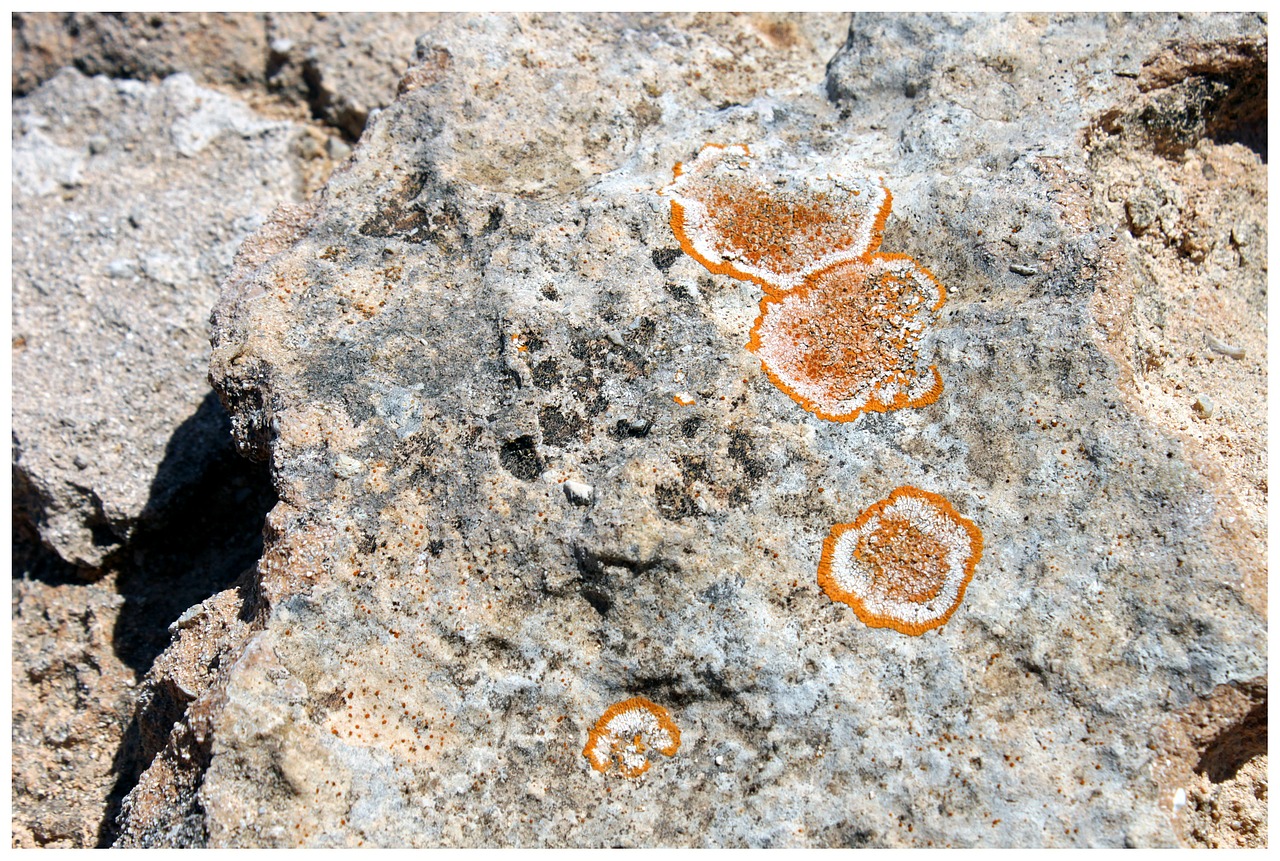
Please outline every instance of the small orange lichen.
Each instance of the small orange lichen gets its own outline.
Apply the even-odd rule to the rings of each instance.
[[[696,404],[696,399],[688,395],[681,393],[673,395],[674,402],[682,406],[688,406]]]
[[[676,164],[674,181],[661,191],[672,200],[671,226],[684,251],[713,272],[753,281],[770,293],[779,294],[797,287],[807,275],[846,260],[861,258],[878,248],[893,199],[884,184],[869,177],[816,175],[793,172],[783,179],[750,170],[752,154],[746,146],[707,144],[690,165]]]
[[[932,275],[907,255],[875,254],[861,260],[839,264],[809,277],[802,286],[782,297],[764,296],[746,348],[757,354],[769,379],[806,409],[827,420],[850,421],[865,411],[880,412],[935,403],[942,391],[941,374],[921,356],[922,337],[945,301],[945,290]]]
[[[958,513],[943,496],[905,485],[863,511],[853,523],[835,525],[824,542],[818,570],[818,583],[833,600],[850,605],[864,623],[872,627],[888,627],[912,636],[943,625],[959,606],[981,555],[983,540],[979,528]]]
[[[652,765],[645,754],[650,748],[668,756],[673,756],[680,746],[680,731],[664,708],[642,697],[635,697],[607,708],[590,733],[583,753],[596,771],[607,772],[616,765],[618,772],[627,777],[639,777]]]

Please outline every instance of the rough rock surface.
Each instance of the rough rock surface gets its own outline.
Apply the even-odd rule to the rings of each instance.
[[[13,454],[16,506],[20,516],[34,524],[43,542],[72,564],[93,569],[125,545],[141,523],[162,514],[207,471],[233,457],[224,413],[207,386],[208,310],[243,238],[259,227],[277,202],[300,199],[306,192],[303,149],[313,138],[308,127],[259,117],[242,102],[199,86],[183,74],[156,84],[93,78],[66,69],[16,105],[13,169]]]
[[[168,683],[173,663],[184,657],[177,649],[166,652],[164,660],[152,664],[179,631],[190,627],[191,607],[232,585],[260,557],[262,521],[274,501],[265,468],[233,457],[195,487],[189,497],[132,537],[128,553],[91,581],[19,529],[15,542],[12,608],[13,634],[13,845],[79,848],[110,845],[116,835],[116,819],[122,799],[165,741],[174,722],[183,714],[191,670]],[[163,674],[164,684],[149,681]]]
[[[123,806],[120,845],[1110,845],[1257,841],[1257,683],[1265,673],[1264,573],[1246,544],[1265,540],[1264,425],[1246,399],[1266,374],[1257,296],[1265,284],[1265,139],[1257,140],[1256,82],[1265,79],[1265,25],[1252,17],[856,16],[846,42],[844,17],[691,16],[565,17],[448,18],[422,40],[399,101],[372,121],[352,160],[309,205],[284,210],[243,247],[217,310],[213,372],[243,450],[270,459],[280,497],[256,574],[184,615],[144,686],[136,760],[155,759]],[[744,346],[761,292],[681,256],[657,189],[707,141],[768,143],[798,159],[859,159],[895,193],[884,249],[913,255],[948,287],[933,345],[947,388],[935,405],[836,424],[813,417],[770,384]],[[917,638],[865,627],[818,589],[814,574],[826,531],[905,483],[942,493],[985,532],[986,551],[962,604],[947,625]],[[581,752],[589,730],[608,706],[638,694],[663,705],[681,730],[681,748],[634,780],[596,773]],[[1194,337],[1192,314],[1248,337],[1242,359],[1215,351],[1153,365],[1142,357]],[[1216,425],[1232,446],[1157,411],[1208,367]],[[1152,738],[1172,733],[1189,768],[1164,772]],[[1219,825],[1178,822],[1173,781],[1182,781],[1189,804]],[[1221,748],[1249,753],[1229,776],[1205,765]],[[1148,225],[1130,189],[1162,189]],[[1157,313],[1183,320],[1162,336],[1142,327]],[[1212,285],[1214,302],[1168,280]],[[1203,165],[1238,181],[1222,191]]]
[[[1265,677],[1221,686],[1169,719],[1155,734],[1155,776],[1163,788],[1161,804],[1172,812],[1177,832],[1186,844],[1207,848],[1266,846],[1267,772],[1267,686]]]
[[[26,94],[64,67],[73,66],[86,74],[140,80],[156,80],[184,72],[206,85],[230,88],[255,102],[269,96],[287,105],[304,106],[311,115],[338,129],[352,141],[360,135],[370,110],[390,104],[398,81],[412,55],[415,38],[433,26],[439,15],[426,13],[162,13],[26,12],[13,14],[14,55],[13,86],[16,93]]]
[[[112,647],[116,623],[125,599],[110,588],[89,590],[64,584],[75,575],[63,570],[60,584],[48,571],[37,571],[39,552],[23,553],[21,543],[15,552],[12,592],[13,647],[12,660],[12,795],[13,801],[12,846],[80,848],[97,844],[106,800],[116,782],[112,752],[119,748],[132,714],[136,675]],[[105,586],[114,586],[113,575],[99,581]]]
[[[1220,504],[1178,439],[1130,405],[1131,370],[1111,357],[1091,307],[1100,292],[1141,283],[1142,244],[1105,206],[1089,169],[1110,113],[1134,104],[1140,72],[1180,45],[1264,39],[1254,18],[859,17],[825,75],[802,76],[810,36],[791,19],[453,18],[422,39],[401,99],[370,125],[352,160],[307,207],[290,210],[246,245],[216,311],[213,375],[243,446],[270,456],[279,493],[245,626],[222,638],[231,651],[126,804],[123,845],[190,839],[194,816],[209,844],[1176,845],[1177,834],[1153,773],[1153,731],[1221,684],[1265,674],[1265,620],[1248,599],[1246,562],[1214,543]],[[812,417],[771,385],[743,347],[760,292],[674,252],[666,202],[654,192],[707,141],[765,144],[800,158],[856,157],[887,180],[896,201],[882,247],[911,255],[936,273],[950,296],[933,342],[947,389],[935,405],[836,424]],[[961,608],[945,626],[919,638],[864,626],[817,590],[813,570],[826,531],[904,483],[942,493],[983,530],[987,549]],[[606,707],[637,694],[665,706],[682,732],[682,748],[634,781],[596,773],[580,753],[587,732]],[[1264,172],[1240,121],[1193,128],[1194,147],[1230,147],[1232,162]],[[1158,111],[1144,121],[1151,158],[1183,158],[1166,147]],[[1241,261],[1232,288],[1252,286],[1262,270]]]

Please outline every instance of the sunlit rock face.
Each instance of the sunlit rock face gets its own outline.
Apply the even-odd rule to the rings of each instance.
[[[1247,17],[859,17],[855,20],[793,16],[452,17],[421,40],[397,103],[372,117],[351,159],[307,205],[284,210],[244,246],[215,311],[212,374],[242,449],[270,460],[280,499],[239,625],[223,637],[220,669],[126,803],[122,845],[164,843],[178,817],[196,817],[210,845],[396,845],[995,846],[1176,845],[1179,834],[1152,767],[1154,730],[1220,685],[1265,674],[1265,622],[1250,593],[1248,561],[1215,531],[1229,491],[1204,478],[1181,438],[1143,412],[1132,367],[1098,321],[1098,296],[1147,291],[1140,244],[1108,207],[1096,147],[1147,147],[1149,138],[1098,118],[1135,107],[1143,63],[1179,44],[1263,35]],[[946,382],[936,399],[835,422],[789,397],[747,346],[766,291],[759,282],[688,256],[672,225],[672,165],[693,161],[709,142],[794,154],[793,170],[854,163],[893,191],[882,247],[923,265],[945,302],[912,344]],[[981,535],[981,557],[946,623],[914,635],[868,624],[818,583],[824,540],[905,486],[938,496]],[[601,772],[584,752],[601,714],[637,696],[661,708],[680,732],[670,757],[643,715],[617,749],[635,767]],[[927,543],[971,533],[938,527],[907,536],[894,558],[923,560]],[[1194,146],[1231,148],[1232,159],[1261,161],[1244,143],[1206,138]]]

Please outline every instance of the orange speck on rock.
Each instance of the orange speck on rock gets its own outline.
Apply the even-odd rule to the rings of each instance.
[[[782,297],[764,296],[746,348],[759,356],[768,378],[804,408],[829,421],[851,421],[865,411],[880,412],[936,402],[943,389],[940,372],[921,355],[924,335],[945,301],[945,290],[934,276],[905,254],[872,254],[863,259],[840,264],[808,277],[800,287]]]
[[[682,406],[690,406],[696,404],[696,399],[691,396],[679,393],[673,396],[674,402]]]
[[[664,708],[642,697],[635,697],[611,706],[607,709],[590,732],[583,753],[595,770],[606,773],[615,767],[625,777],[638,777],[650,768],[651,763],[645,754],[650,748],[668,756],[674,755],[680,746],[680,731]]]
[[[676,164],[673,182],[660,191],[672,202],[671,226],[684,251],[713,272],[753,281],[770,293],[780,294],[799,286],[808,275],[844,261],[860,258],[878,249],[893,197],[882,181],[863,176],[790,171],[781,180],[775,172],[757,169],[747,146],[707,144],[690,165]]]
[[[983,541],[979,528],[957,512],[943,496],[905,485],[863,511],[854,522],[835,525],[824,542],[818,570],[818,583],[832,600],[850,605],[862,622],[871,627],[889,627],[907,635],[918,635],[944,624],[958,608],[981,556]]]

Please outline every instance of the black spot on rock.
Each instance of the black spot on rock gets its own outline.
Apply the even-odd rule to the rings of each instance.
[[[655,486],[655,495],[659,512],[666,520],[677,521],[700,514],[693,499],[680,484],[669,483]]]
[[[671,282],[664,282],[663,286],[665,291],[674,298],[681,301],[692,301],[692,296],[684,286]]]
[[[531,369],[531,376],[535,385],[542,389],[549,390],[559,386],[562,382],[559,366],[555,359],[549,358],[536,363]]]
[[[762,461],[752,457],[752,453],[755,448],[754,443],[750,436],[745,430],[735,428],[729,432],[728,454],[741,465],[744,474],[751,486],[756,487],[764,477],[767,471],[765,465]]]
[[[652,261],[657,268],[664,273],[668,271],[674,263],[683,253],[681,248],[677,247],[676,248],[654,249],[651,254]]]
[[[566,414],[555,406],[549,406],[541,409],[539,413],[539,423],[542,429],[544,444],[562,447],[579,438],[586,440],[590,435],[588,425],[582,417],[572,412]]]
[[[530,482],[537,479],[543,471],[543,462],[537,451],[536,444],[532,436],[524,435],[502,444],[499,453],[500,462],[505,469],[519,479]]]

